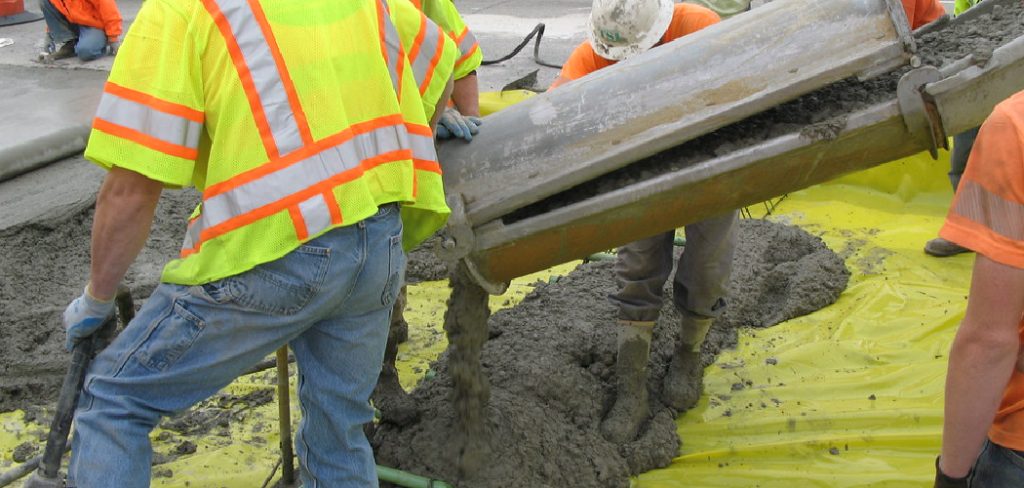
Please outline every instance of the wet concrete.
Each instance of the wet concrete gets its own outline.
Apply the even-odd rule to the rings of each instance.
[[[419,422],[403,426],[382,424],[372,437],[379,462],[473,488],[517,486],[599,488],[628,486],[628,477],[670,463],[680,444],[674,421],[677,412],[661,403],[661,389],[678,334],[679,315],[668,302],[654,331],[647,384],[650,414],[635,441],[617,445],[604,440],[599,427],[615,397],[616,313],[607,296],[615,290],[612,262],[586,264],[552,284],[541,285],[518,306],[492,315],[486,329],[490,339],[479,354],[485,383],[491,394],[484,406],[484,429],[472,451],[475,469],[466,469],[465,413],[451,402],[465,373],[459,352],[447,351],[432,367],[438,374],[420,385],[412,394],[422,410]],[[742,220],[727,310],[714,324],[700,356],[708,366],[721,349],[734,346],[739,327],[766,327],[832,303],[846,286],[849,274],[840,258],[815,237],[797,228],[762,221]]]

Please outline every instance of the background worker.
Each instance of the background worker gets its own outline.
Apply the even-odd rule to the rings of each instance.
[[[115,289],[144,244],[162,188],[195,185],[203,192],[203,203],[189,222],[181,255],[166,265],[161,282],[135,318],[90,366],[77,413],[68,487],[148,487],[152,454],[148,435],[162,416],[176,413],[215,393],[256,362],[287,342],[297,357],[302,420],[295,436],[304,487],[378,486],[373,455],[361,427],[374,417],[368,400],[380,369],[391,308],[403,280],[406,249],[437,231],[448,216],[430,127],[386,3],[379,0],[302,4],[300,27],[293,22],[298,11],[289,2],[146,0],[127,37],[105,87],[85,156],[110,171],[98,195],[93,227],[91,275],[83,295],[72,302],[63,315],[70,345],[90,335],[112,313]]]
[[[452,105],[447,108],[441,116],[437,130],[438,139],[460,138],[469,141],[478,133],[481,123],[479,107],[479,90],[476,70],[480,67],[483,57],[479,44],[456,8],[452,0],[411,0],[427,17],[439,25],[455,42],[459,51],[453,75],[455,80],[454,89],[451,97]]]
[[[615,270],[620,289],[609,298],[618,306],[617,399],[601,426],[603,435],[612,442],[623,443],[635,438],[641,425],[648,415],[647,368],[652,332],[663,304],[663,287],[672,271],[674,230],[619,247]],[[700,350],[712,322],[724,310],[726,289],[731,273],[736,237],[737,211],[730,212],[685,226],[687,243],[674,278],[674,303],[682,315],[681,332],[663,388],[663,400],[680,411],[692,407],[700,396],[703,373],[700,357]],[[591,12],[591,29],[589,39],[574,50],[553,84],[553,88],[719,22],[719,16],[705,7],[683,3],[674,5],[671,0],[595,0]],[[632,13],[629,17],[619,16],[623,11]]]
[[[902,0],[904,9],[912,29],[917,29],[940,18],[947,12],[939,0]]]
[[[971,162],[964,174],[940,236],[977,252],[965,316],[958,330],[950,351],[945,394],[945,411],[941,457],[937,461],[936,487],[947,488],[969,486],[987,488],[1024,486],[1024,366],[1019,355],[1024,344],[1024,167],[1024,92],[1020,92],[997,106],[981,128],[970,156]],[[967,479],[973,465],[973,477]]]
[[[953,148],[950,154],[950,166],[949,177],[954,193],[956,192],[960,179],[965,170],[979,128],[974,128],[953,136]],[[924,250],[927,254],[937,257],[948,257],[971,251],[964,247],[940,237],[936,237],[925,244]],[[982,0],[957,0],[954,7],[954,14],[959,15]]]
[[[407,0],[389,0],[391,17],[398,31],[404,50],[409,56],[413,74],[421,96],[424,110],[428,119],[439,120],[446,104],[441,102],[449,99],[452,88],[451,82],[455,61],[460,55],[454,40],[439,26]],[[404,425],[416,419],[419,413],[415,403],[402,387],[396,365],[399,343],[406,340],[408,333],[408,325],[404,318],[404,311],[406,304],[406,288],[404,283],[393,307],[382,369],[372,396],[374,406],[381,412],[381,421]]]
[[[45,50],[38,59],[45,62],[77,56],[81,61],[90,61],[105,55],[116,53],[122,31],[122,19],[115,0],[40,0],[39,4],[47,27],[47,36]]]

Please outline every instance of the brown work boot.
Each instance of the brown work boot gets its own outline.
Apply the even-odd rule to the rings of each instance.
[[[971,252],[971,250],[940,237],[937,237],[927,242],[923,250],[928,254],[935,257],[948,257],[967,252]]]
[[[618,350],[616,362],[616,379],[617,383],[615,403],[604,419],[600,427],[601,432],[605,439],[616,444],[622,444],[635,439],[641,426],[649,415],[647,383],[647,366],[654,322],[620,322],[618,333]]]
[[[681,412],[690,409],[697,403],[703,390],[703,367],[701,361],[701,347],[712,323],[713,319],[684,312],[681,322],[682,332],[663,383],[662,397],[665,403]]]

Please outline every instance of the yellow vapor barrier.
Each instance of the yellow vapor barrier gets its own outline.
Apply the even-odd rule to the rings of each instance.
[[[921,251],[925,242],[935,236],[949,205],[948,155],[938,162],[922,154],[789,195],[776,209],[771,219],[795,224],[823,238],[830,247],[844,256],[852,274],[849,286],[834,305],[768,329],[740,331],[739,348],[723,352],[706,373],[704,395],[697,407],[676,420],[683,446],[670,467],[641,475],[633,482],[637,488],[724,487],[930,487],[940,442],[945,371],[950,342],[964,312],[973,254],[941,259],[929,257]]]

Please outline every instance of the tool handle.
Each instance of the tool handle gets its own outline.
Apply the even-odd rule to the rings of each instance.
[[[62,457],[65,449],[72,422],[89,364],[96,352],[104,347],[115,334],[118,320],[117,316],[112,316],[97,332],[84,340],[79,341],[73,348],[69,368],[63,380],[54,417],[51,423],[46,445],[39,471],[40,475],[48,479],[57,479]],[[117,310],[123,324],[127,324],[134,316],[134,306],[129,290],[122,286],[118,291],[116,298]]]

